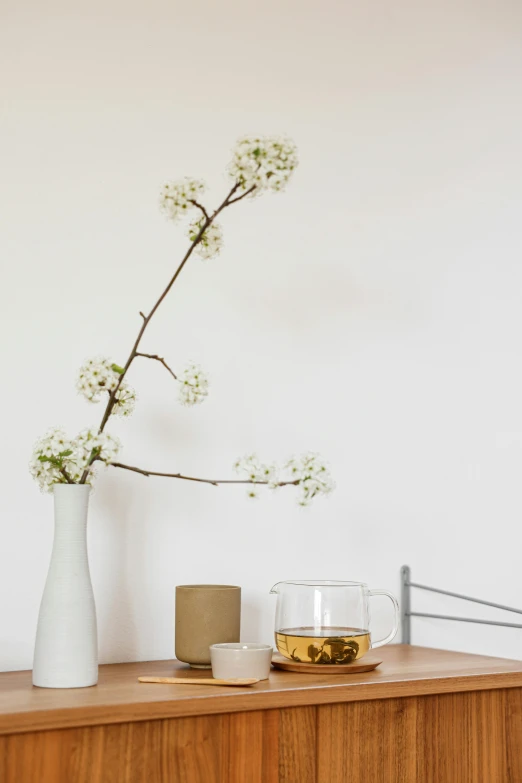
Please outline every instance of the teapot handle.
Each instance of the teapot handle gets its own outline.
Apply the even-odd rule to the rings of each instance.
[[[399,625],[399,605],[394,595],[388,591],[384,590],[369,590],[369,596],[371,597],[385,595],[392,601],[394,608],[394,620],[392,630],[385,638],[375,641],[372,640],[371,648],[376,648],[384,645],[390,642],[396,635]]]

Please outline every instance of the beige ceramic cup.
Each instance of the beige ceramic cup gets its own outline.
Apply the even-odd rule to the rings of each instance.
[[[241,643],[215,644],[210,647],[211,660],[213,677],[217,679],[252,678],[264,680],[269,678],[273,649],[270,645],[255,643]]]
[[[240,636],[241,601],[241,590],[240,586],[222,585],[183,585],[176,588],[175,629],[175,653],[178,660],[188,663],[195,668],[210,668],[210,645],[214,644],[239,642]]]

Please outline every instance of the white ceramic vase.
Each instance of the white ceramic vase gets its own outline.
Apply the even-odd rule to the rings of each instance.
[[[54,487],[54,508],[55,526],[53,546],[50,565],[39,612],[33,667],[33,684],[40,687],[55,688],[75,688],[96,685],[98,678],[98,659],[96,613],[88,561],[86,532],[90,486],[59,484]]]

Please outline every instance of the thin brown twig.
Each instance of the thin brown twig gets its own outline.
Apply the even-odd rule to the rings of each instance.
[[[233,199],[229,201],[229,205],[236,203],[240,201],[244,198],[251,194],[256,188],[256,186],[254,185],[246,191],[240,196]]]
[[[195,200],[189,200],[193,205],[200,209],[204,216],[206,220],[210,220],[210,219],[209,215],[204,206]]]
[[[151,476],[173,478],[202,483],[206,483],[215,486],[222,484],[241,484],[266,485],[270,482],[266,481],[232,479],[220,480],[206,479],[197,477],[187,476],[180,473],[166,473],[147,470],[117,462],[111,462],[107,465],[138,473],[147,477]],[[292,485],[296,486],[300,480],[295,480],[291,481],[277,482],[277,487],[288,486]]]
[[[168,371],[172,375],[175,380],[178,380],[176,375],[166,362],[165,359],[157,355],[153,355],[141,352],[137,352],[136,355],[138,357],[142,357],[152,359],[157,361],[161,363]]]

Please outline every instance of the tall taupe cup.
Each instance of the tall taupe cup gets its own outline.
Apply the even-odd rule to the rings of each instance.
[[[175,629],[175,653],[178,660],[188,663],[195,668],[210,668],[210,644],[240,642],[241,595],[241,587],[226,585],[183,585],[176,588]]]

